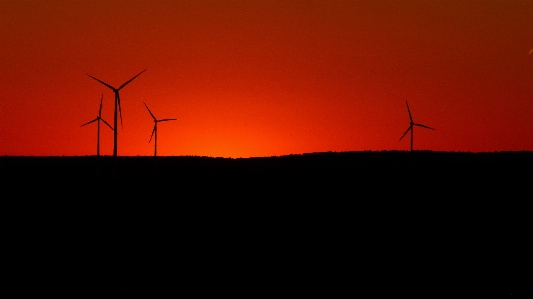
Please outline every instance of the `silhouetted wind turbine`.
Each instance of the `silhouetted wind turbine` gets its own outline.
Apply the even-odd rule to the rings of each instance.
[[[113,156],[116,157],[118,149],[117,148],[117,110],[120,111],[120,115],[121,125],[122,127],[122,122],[121,107],[120,103],[119,90],[120,90],[146,70],[146,69],[141,72],[129,80],[127,81],[118,88],[116,88],[92,76],[88,74],[87,75],[92,78],[106,86],[114,91],[115,95],[115,99],[114,120],[114,145]]]
[[[410,125],[406,131],[399,140],[400,142],[404,136],[410,131],[411,131],[411,140],[410,149],[412,152],[413,148],[413,133],[414,127],[412,126],[417,126],[430,129],[432,130],[436,130],[435,129],[421,124],[415,123],[413,121],[411,113],[407,101],[406,102],[408,111],[410,119]]]
[[[176,118],[164,119],[159,120],[155,118],[155,117],[146,104],[143,101],[143,103],[154,120],[154,126],[149,142],[150,143],[152,138],[154,135],[155,133],[154,146],[154,156],[158,155],[157,154],[157,123],[160,122],[173,120],[177,120]]]
[[[109,127],[113,130],[114,130],[102,117],[101,119],[103,94],[102,94],[99,112],[98,116],[94,119],[80,126],[82,127],[96,121],[98,121],[98,126],[97,145],[97,156],[101,155],[100,154],[100,121],[102,121]]]

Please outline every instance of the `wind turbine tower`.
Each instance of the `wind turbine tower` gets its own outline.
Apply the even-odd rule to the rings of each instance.
[[[115,98],[114,119],[114,142],[113,157],[117,157],[118,148],[117,131],[117,127],[118,117],[117,113],[119,110],[120,114],[121,125],[122,127],[122,118],[120,100],[119,92],[120,90],[146,70],[146,69],[141,72],[120,86],[120,87],[116,88],[92,76],[88,74],[87,75],[92,78],[111,89],[112,89],[115,94]]]
[[[143,103],[152,117],[154,121],[154,126],[149,142],[150,143],[155,134],[154,145],[154,157],[157,156],[157,123],[160,122],[174,120],[178,120],[175,118],[163,119],[159,120],[155,118],[155,117],[146,104],[143,101]]]
[[[433,130],[436,130],[433,128],[429,127],[422,124],[414,123],[413,120],[407,101],[406,102],[410,120],[410,124],[408,128],[399,140],[400,142],[404,136],[411,130],[410,151],[413,151],[413,134],[414,126],[417,126]]]
[[[100,156],[100,121],[102,121],[109,127],[113,130],[114,130],[102,117],[101,119],[103,94],[102,94],[99,112],[98,116],[94,119],[80,126],[82,127],[96,121],[98,121],[98,125],[97,142],[97,156]]]

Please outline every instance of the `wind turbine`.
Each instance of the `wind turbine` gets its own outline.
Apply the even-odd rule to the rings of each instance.
[[[433,130],[435,130],[435,129],[421,124],[415,123],[413,121],[411,113],[407,101],[406,102],[408,111],[410,119],[410,125],[406,131],[399,140],[400,142],[404,136],[410,131],[411,131],[411,135],[410,150],[413,151],[413,134],[414,126],[417,126]]]
[[[120,110],[120,115],[121,125],[122,127],[122,122],[121,107],[120,103],[119,90],[120,90],[146,70],[146,69],[141,72],[129,80],[127,81],[118,88],[116,88],[92,76],[88,74],[87,75],[92,78],[106,86],[114,91],[115,95],[114,121],[114,143],[113,156],[117,158],[117,129],[116,131],[117,125],[117,108],[119,112]]]
[[[113,130],[114,130],[102,117],[101,119],[103,94],[102,94],[99,112],[98,116],[94,119],[80,126],[82,127],[91,123],[98,121],[98,126],[97,145],[97,156],[100,156],[100,121],[102,121],[109,127]]]
[[[154,120],[154,126],[149,142],[150,143],[155,133],[154,146],[154,156],[158,155],[157,154],[157,123],[160,122],[174,120],[178,120],[175,118],[163,119],[159,120],[155,118],[155,117],[146,104],[143,101],[143,103]]]

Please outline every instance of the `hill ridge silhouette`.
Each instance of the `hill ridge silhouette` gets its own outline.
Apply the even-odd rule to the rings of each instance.
[[[529,152],[463,153],[420,151],[390,151],[386,152],[331,152],[259,158],[163,157],[143,156],[129,157],[93,156],[71,157],[0,157],[0,168],[9,211],[8,222],[16,228],[14,242],[21,249],[15,254],[21,267],[33,271],[25,283],[61,298],[142,298],[158,296],[284,298],[306,296],[339,297],[346,295],[386,298],[413,297],[414,290],[422,298],[484,298],[487,291],[496,294],[520,293],[527,289],[521,268],[530,251],[527,208],[533,167],[533,154]],[[53,282],[43,283],[44,276]]]

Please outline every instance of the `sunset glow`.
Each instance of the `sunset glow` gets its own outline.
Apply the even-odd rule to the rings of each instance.
[[[154,144],[149,142],[154,123],[143,101],[157,118],[178,118],[158,126],[157,154],[161,156],[257,157],[332,151],[356,151],[409,150],[409,135],[398,141],[409,125],[408,102],[414,121],[436,129],[415,128],[414,149],[441,151],[533,151],[533,27],[531,23],[532,1],[432,1],[418,0],[396,1],[229,1],[192,0],[188,1],[0,1],[1,78],[0,109],[0,155],[72,156],[96,155],[97,124],[79,127],[97,116],[103,93],[102,118],[113,126],[114,98],[113,91],[86,75],[88,74],[117,87],[145,69],[143,73],[120,91],[123,127],[118,127],[118,156],[153,156]],[[102,127],[100,133],[100,151],[102,155],[113,155],[113,130]]]

